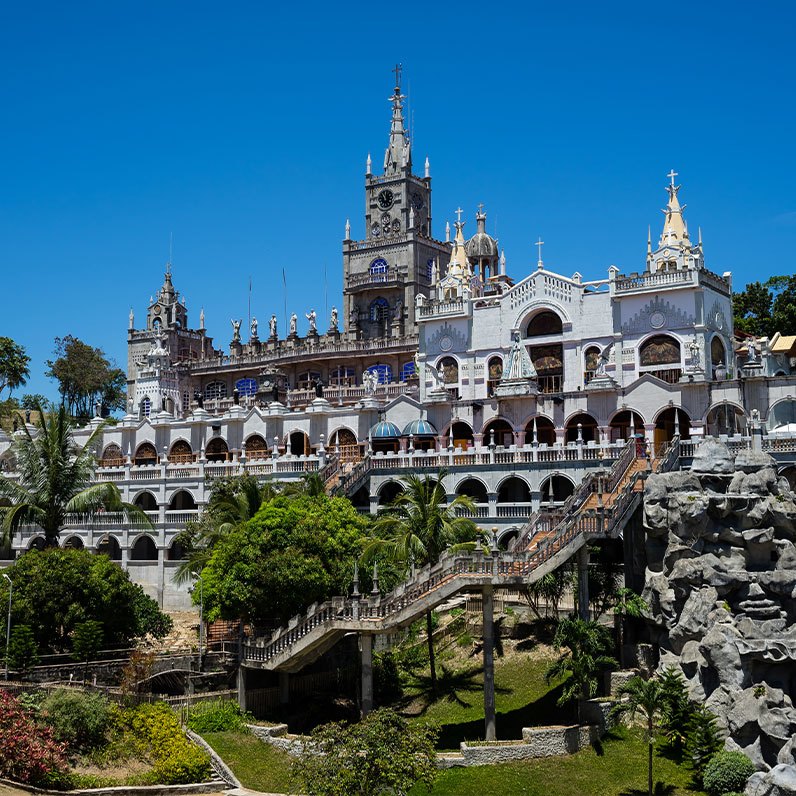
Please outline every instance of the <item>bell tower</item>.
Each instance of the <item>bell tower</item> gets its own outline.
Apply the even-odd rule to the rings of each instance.
[[[389,137],[384,156],[382,174],[373,173],[371,155],[366,158],[364,236],[362,240],[352,240],[348,223],[343,247],[344,273],[344,327],[349,337],[368,339],[409,335],[416,332],[415,299],[418,294],[430,295],[432,265],[449,257],[449,247],[431,237],[431,182],[429,161],[426,157],[423,178],[412,173],[412,142],[404,121],[403,112],[405,96],[401,92],[401,65],[396,65],[394,91],[389,100],[392,110]]]

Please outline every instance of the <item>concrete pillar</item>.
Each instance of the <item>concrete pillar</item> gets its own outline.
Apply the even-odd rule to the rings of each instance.
[[[289,703],[290,687],[289,673],[287,672],[279,671],[279,697],[280,705],[286,705]]]
[[[589,597],[588,574],[589,554],[588,547],[585,545],[577,551],[578,581],[578,617],[586,621],[589,621]]]
[[[237,676],[238,704],[242,712],[247,712],[246,687],[246,670],[243,665],[239,665]]]
[[[364,633],[359,636],[361,659],[361,692],[360,711],[363,718],[369,714],[373,708],[373,692],[372,635]]]
[[[493,612],[493,588],[491,584],[483,587],[482,594],[483,616],[483,648],[484,684],[485,736],[485,740],[492,741],[496,740],[494,665],[494,635]]]

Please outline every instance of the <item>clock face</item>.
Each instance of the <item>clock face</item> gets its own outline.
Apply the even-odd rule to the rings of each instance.
[[[391,208],[394,202],[394,194],[392,190],[388,189],[383,189],[378,195],[377,200],[379,207],[385,210]]]
[[[156,305],[153,309],[154,314],[158,315],[159,314],[161,313],[161,307]]]
[[[416,192],[412,194],[410,199],[411,205],[416,211],[422,209],[424,206],[424,201],[422,195]]]
[[[381,229],[381,228],[378,222],[374,222],[372,225],[371,229],[371,233],[373,237],[377,237],[380,235]]]

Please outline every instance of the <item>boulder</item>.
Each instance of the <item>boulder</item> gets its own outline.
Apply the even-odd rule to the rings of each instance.
[[[697,445],[690,468],[692,473],[708,475],[723,474],[732,474],[736,468],[730,451],[725,444],[714,438],[706,438]]]

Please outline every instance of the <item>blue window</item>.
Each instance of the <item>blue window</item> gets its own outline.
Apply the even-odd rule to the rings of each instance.
[[[401,369],[401,381],[406,382],[408,378],[415,375],[415,364],[413,360],[404,364]]]
[[[378,382],[381,384],[389,384],[392,380],[392,369],[390,365],[386,364],[378,364],[368,368],[368,372],[375,372],[378,377]]]
[[[151,412],[151,403],[150,398],[146,397],[140,402],[141,413],[143,417],[149,417]]]
[[[428,258],[426,266],[426,277],[429,282],[433,279],[433,271],[435,260],[432,258]]]
[[[258,387],[257,381],[252,378],[243,378],[238,380],[235,384],[236,389],[239,391],[240,396],[251,396],[256,394]]]
[[[377,258],[372,261],[370,265],[369,270],[371,274],[386,274],[388,270],[388,265],[387,261],[383,258]]]
[[[369,317],[371,321],[377,322],[381,322],[389,319],[389,302],[384,297],[378,297],[370,304],[369,311]]]

